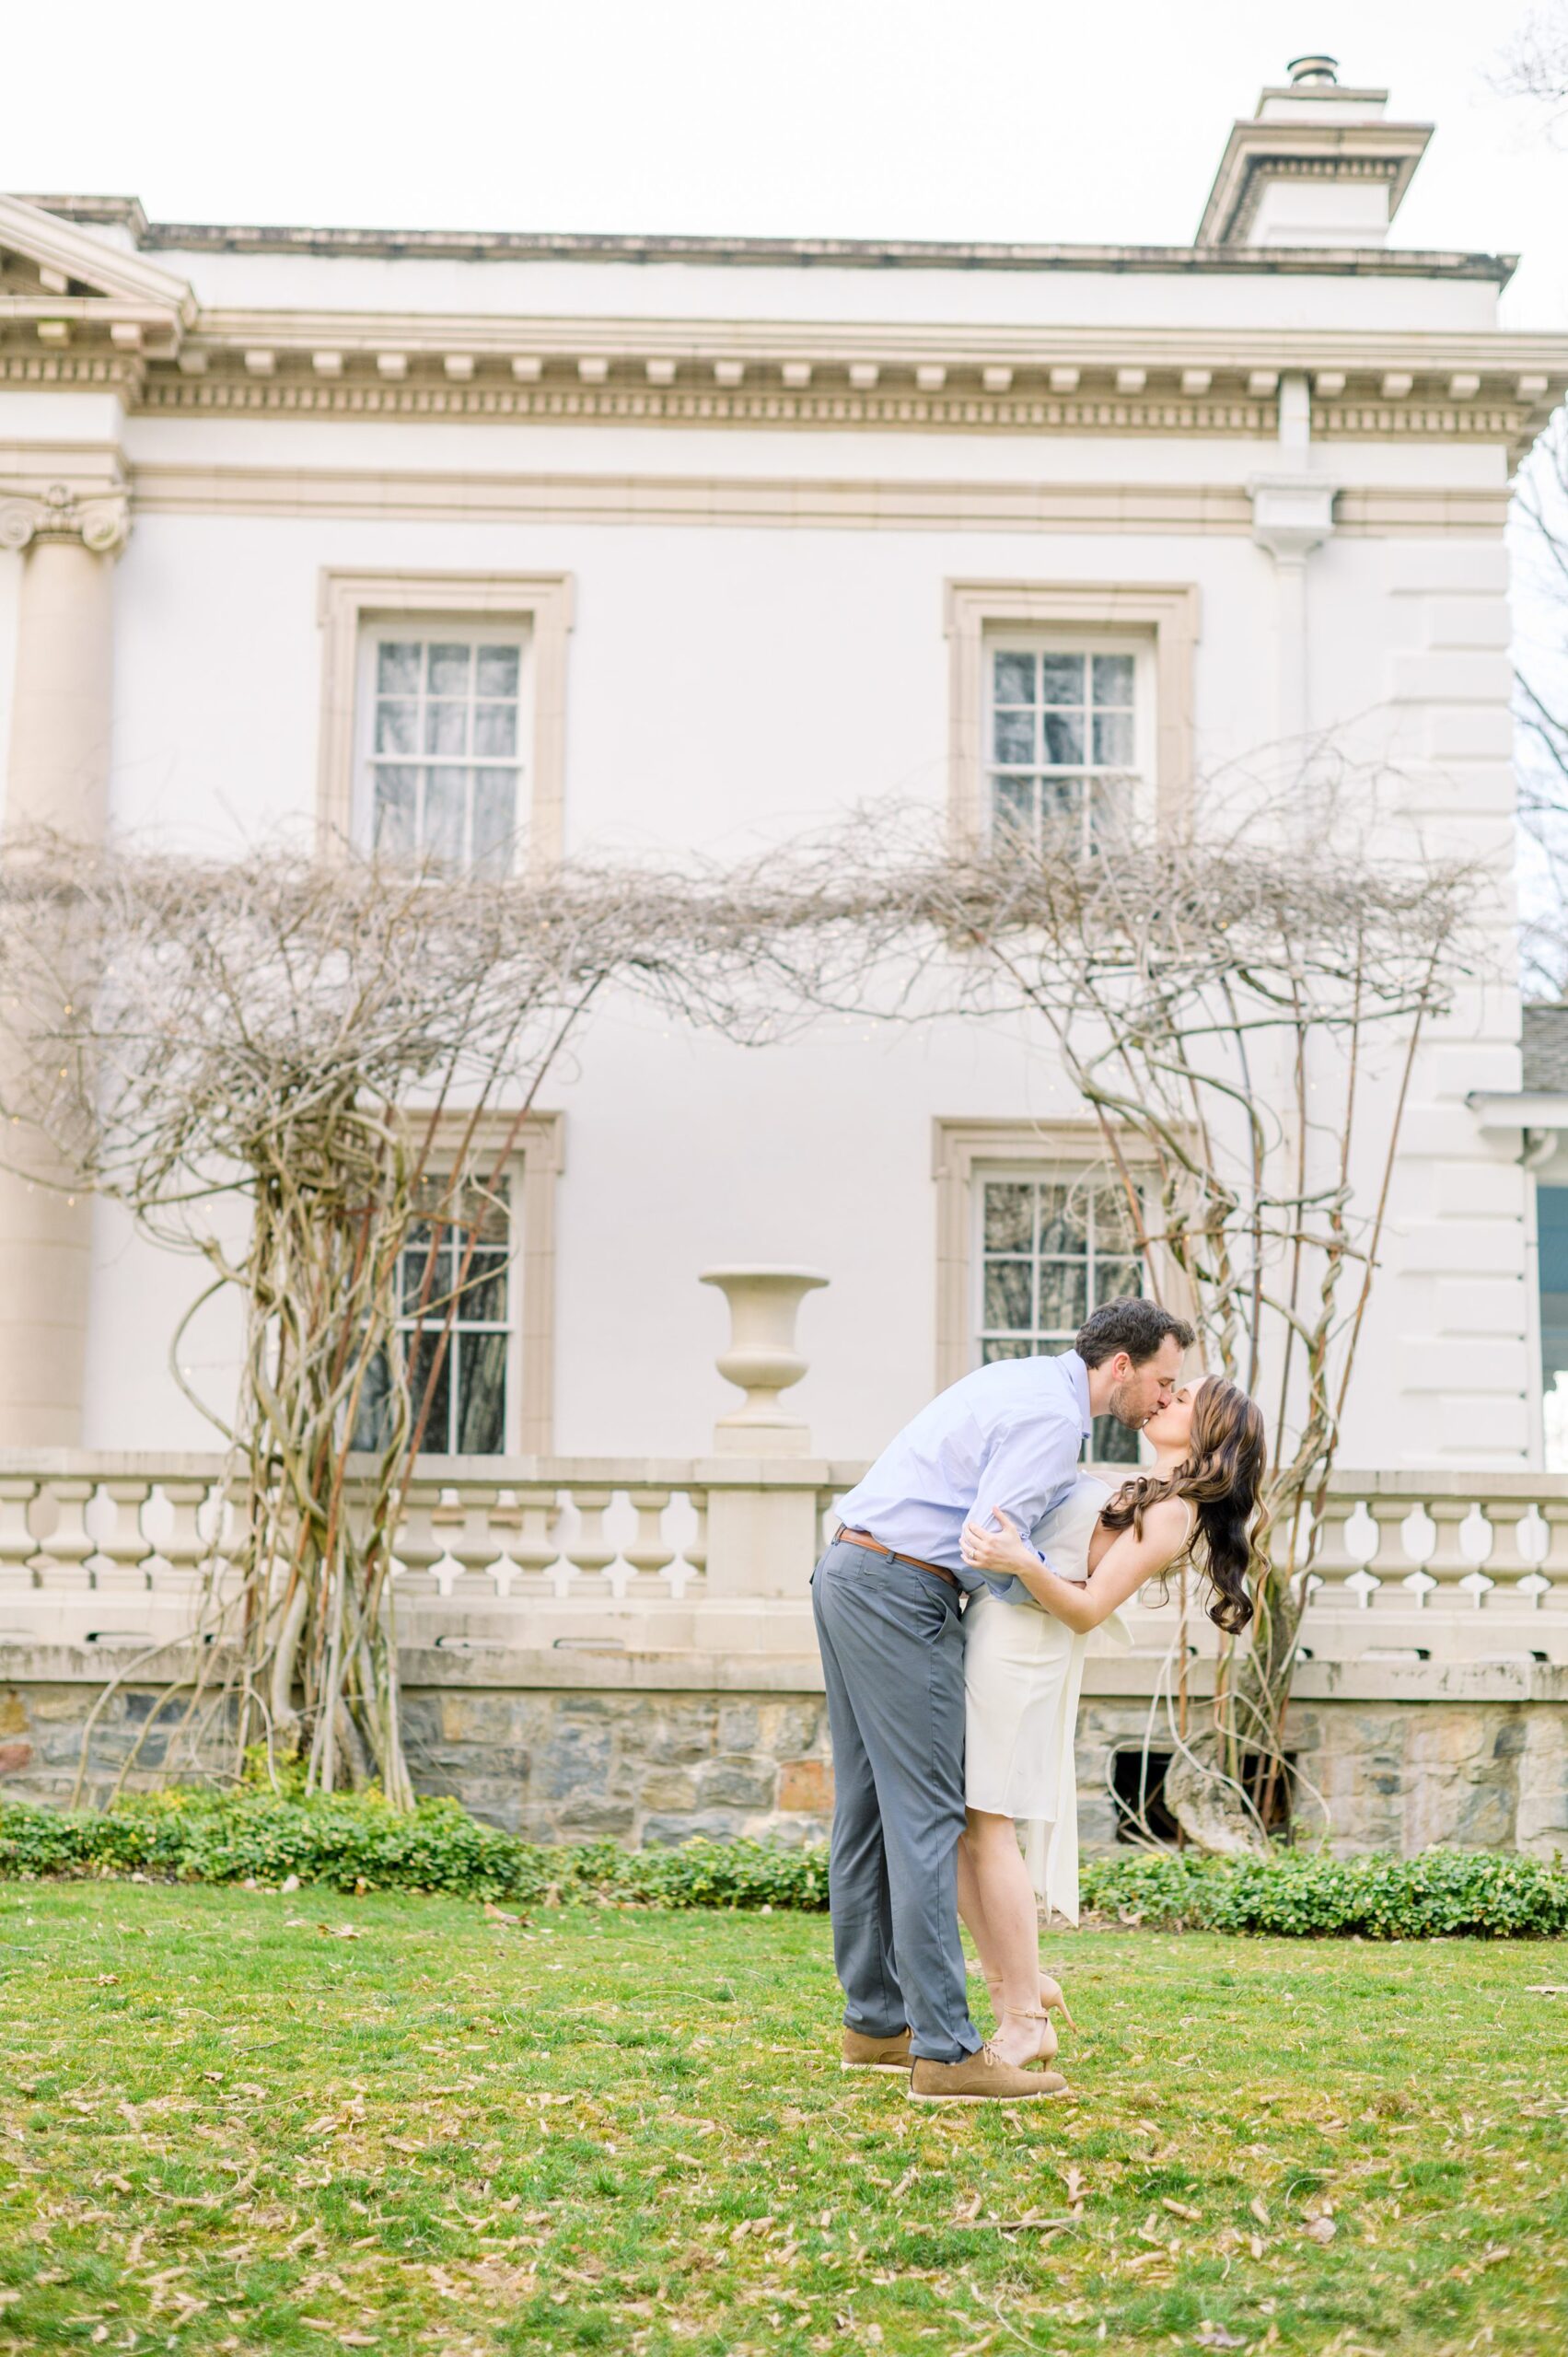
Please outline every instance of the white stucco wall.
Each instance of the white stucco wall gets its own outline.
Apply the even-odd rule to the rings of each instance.
[[[1531,1446],[1532,1320],[1524,1181],[1504,1135],[1481,1138],[1465,1096],[1519,1085],[1508,900],[1512,819],[1504,559],[1464,497],[1504,488],[1507,457],[1495,442],[1426,430],[1297,448],[1231,433],[787,430],[424,417],[130,413],[108,392],[0,389],[0,465],[122,467],[134,526],[116,564],[111,819],[122,836],[212,853],[312,832],[318,791],[322,570],[570,574],[575,599],[566,682],[565,826],[569,847],[735,854],[890,796],[943,806],[948,791],[947,581],[1195,585],[1201,599],[1193,748],[1198,776],[1281,776],[1279,576],[1249,528],[1248,489],[1260,472],[1307,470],[1348,491],[1428,498],[1424,526],[1343,527],[1307,561],[1307,723],[1364,776],[1382,763],[1391,842],[1418,839],[1478,863],[1476,978],[1420,1054],[1344,1453],[1362,1464],[1520,1463]],[[726,1392],[714,1370],[724,1306],[695,1277],[713,1261],[813,1262],[832,1281],[801,1313],[811,1373],[795,1398],[829,1452],[872,1451],[935,1381],[936,1285],[933,1119],[1068,1118],[1077,1110],[1043,1046],[1010,1026],[903,1032],[832,1023],[786,1048],[749,1054],[610,1005],[544,1095],[567,1119],[558,1203],[555,1444],[566,1452],[685,1452],[702,1446]],[[1215,270],[933,270],[356,259],[158,250],[158,267],[189,279],[209,325],[319,315],[324,349],[375,343],[382,318],[494,320],[514,345],[530,320],[587,323],[607,351],[621,320],[719,339],[765,326],[893,341],[1020,331],[1235,334],[1279,330],[1429,340],[1483,337],[1495,321],[1496,285],[1481,278]],[[83,1440],[95,1446],[204,1446],[211,1435],[166,1372],[167,1340],[201,1271],[158,1255],[99,1206]],[[1125,494],[1098,528],[962,528],[913,520],[909,494],[1088,487]],[[735,521],[732,493],[745,484],[800,486],[800,513],[820,513],[820,486],[859,486],[853,523]],[[220,1307],[193,1325],[180,1361],[221,1411],[231,1393],[233,1318]],[[548,520],[518,486],[569,484],[621,503],[616,521]],[[24,561],[0,552],[0,762]],[[1212,491],[1202,519],[1154,529],[1159,493]],[[660,483],[680,485],[688,520],[654,519]],[[1377,1135],[1368,1130],[1359,1180],[1373,1189]],[[1459,493],[1446,531],[1432,501]]]

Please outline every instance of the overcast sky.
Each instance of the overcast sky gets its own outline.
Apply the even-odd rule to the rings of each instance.
[[[273,0],[237,9],[215,0],[13,0],[0,56],[6,89],[4,183],[17,192],[134,192],[155,218],[213,221],[1176,243],[1190,241],[1229,127],[1296,53],[1324,48],[1341,59],[1342,81],[1389,87],[1391,116],[1436,122],[1437,136],[1394,227],[1398,243],[1523,253],[1505,314],[1511,325],[1568,329],[1568,153],[1522,105],[1495,99],[1487,81],[1525,0]]]

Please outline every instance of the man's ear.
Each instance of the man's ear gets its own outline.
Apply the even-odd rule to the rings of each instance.
[[[1114,1354],[1110,1362],[1110,1370],[1117,1383],[1125,1382],[1133,1370],[1133,1363],[1129,1353],[1122,1351]]]

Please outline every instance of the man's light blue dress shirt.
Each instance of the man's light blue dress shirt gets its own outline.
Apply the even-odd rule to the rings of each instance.
[[[937,1397],[896,1436],[839,1508],[846,1527],[866,1532],[890,1550],[949,1568],[967,1592],[986,1586],[1010,1602],[1033,1602],[1016,1576],[991,1577],[965,1566],[958,1543],[965,1520],[985,1524],[999,1506],[1025,1534],[1072,1489],[1091,1421],[1086,1366],[1074,1350],[1062,1354],[995,1362],[965,1376]]]

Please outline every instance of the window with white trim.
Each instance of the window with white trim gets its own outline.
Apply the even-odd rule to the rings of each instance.
[[[363,632],[359,682],[359,775],[357,829],[360,842],[384,857],[420,862],[446,873],[508,874],[527,806],[524,748],[529,740],[528,633],[524,628],[412,618],[370,625]]]
[[[986,814],[993,836],[1015,836],[1035,850],[1064,838],[1076,848],[1091,851],[1130,823],[1147,760],[1152,688],[1148,651],[1138,643],[1010,633],[986,637]]]
[[[1111,1299],[1144,1293],[1144,1277],[1132,1213],[1121,1180],[1102,1169],[1080,1172],[1026,1170],[977,1173],[977,1357],[981,1364],[1068,1350],[1090,1310]],[[1090,1450],[1095,1458],[1120,1463],[1137,1462],[1137,1434],[1109,1417],[1097,1420]]]
[[[455,1305],[445,1353],[431,1394],[421,1446],[422,1453],[473,1456],[504,1455],[511,1444],[516,1325],[511,1190],[505,1178],[482,1189],[471,1184],[453,1192],[448,1179],[432,1178],[421,1189],[420,1217],[412,1226],[399,1264],[400,1334],[414,1416],[423,1406],[450,1305]],[[361,1401],[354,1445],[366,1449],[381,1446],[387,1411],[388,1376],[384,1367],[376,1370]]]

